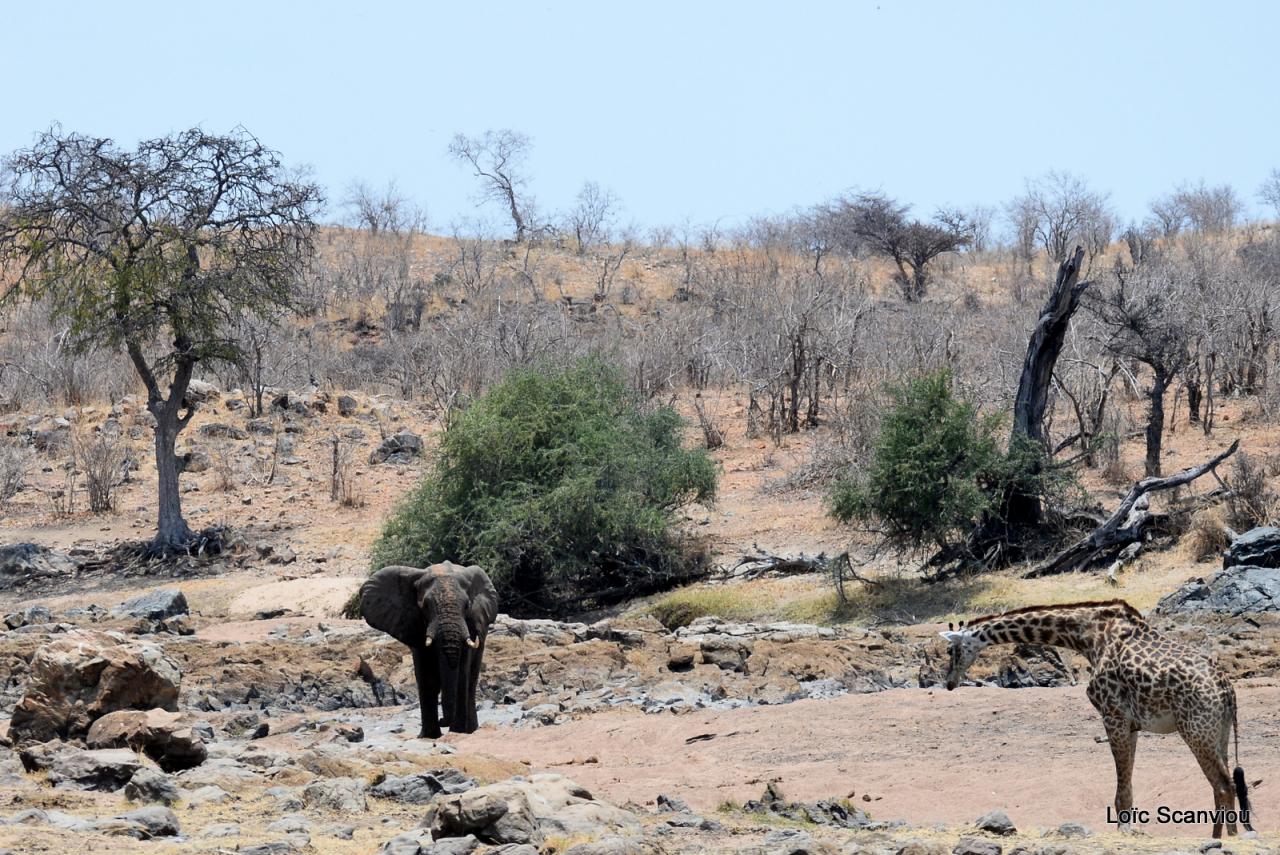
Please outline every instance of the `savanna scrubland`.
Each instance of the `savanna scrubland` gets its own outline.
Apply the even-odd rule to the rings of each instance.
[[[1275,522],[1280,454],[1276,314],[1280,297],[1280,234],[1230,187],[1172,187],[1141,222],[1120,222],[1103,191],[1077,176],[1049,172],[1002,205],[922,213],[882,193],[852,193],[737,227],[624,228],[618,199],[588,183],[571,211],[541,216],[514,182],[478,175],[508,221],[434,229],[396,190],[355,185],[312,223],[283,295],[211,320],[209,339],[236,345],[195,359],[175,403],[175,485],[188,536],[155,552],[159,472],[147,386],[126,346],[49,298],[57,276],[25,288],[20,250],[8,255],[0,348],[0,538],[6,619],[3,712],[11,717],[42,669],[69,668],[66,653],[37,651],[80,634],[159,651],[182,676],[164,700],[208,755],[190,768],[158,768],[170,781],[175,807],[181,838],[124,816],[126,773],[83,770],[123,758],[56,759],[54,748],[7,736],[0,844],[21,852],[89,845],[108,851],[373,851],[414,829],[439,791],[555,771],[590,789],[591,798],[536,777],[532,829],[484,838],[562,851],[994,851],[1172,851],[1208,834],[1207,826],[1149,826],[1150,838],[1119,837],[1106,829],[1113,777],[1100,725],[1084,698],[1085,661],[1024,646],[989,651],[958,695],[939,690],[947,652],[936,631],[950,621],[1027,605],[1124,598],[1169,632],[1218,655],[1241,696],[1241,742],[1263,839],[1229,844],[1238,852],[1276,845],[1266,818],[1280,811],[1265,770],[1275,763],[1275,576],[1223,593],[1210,580],[1238,534]],[[437,543],[483,556],[506,596],[486,654],[479,732],[421,741],[407,650],[350,615],[351,597],[375,562],[456,557],[429,553]],[[1015,413],[1028,347],[1063,264],[1079,258],[1079,293],[1046,378],[1033,455],[1018,447]],[[1138,796],[1207,809],[1209,790],[1177,737],[1152,737],[1138,757]],[[655,456],[645,471],[532,464],[499,503],[486,465],[537,446],[602,460],[616,447]],[[1121,538],[1056,572],[1055,558],[1099,527],[1139,483],[1208,463],[1238,442],[1238,448],[1189,484],[1146,492]],[[424,486],[446,469],[480,499],[456,504],[485,527],[444,526],[395,542],[387,520],[457,499]],[[588,420],[635,412],[626,429],[582,432],[559,416],[572,389],[614,388]],[[454,156],[483,174],[494,147],[521,141],[501,135],[455,141]],[[142,343],[154,365],[176,372],[163,317]],[[659,489],[642,483],[666,465],[674,442],[690,455]],[[1036,500],[1034,525],[1009,524],[1010,495]],[[998,808],[1018,825],[1008,839],[972,821]],[[54,744],[118,745],[68,725]],[[531,499],[534,475],[551,472],[568,488]],[[589,549],[583,519],[611,535]],[[406,837],[388,851],[435,851]],[[120,604],[158,590],[161,604]]]

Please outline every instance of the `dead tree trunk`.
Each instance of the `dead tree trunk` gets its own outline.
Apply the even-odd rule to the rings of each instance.
[[[1080,296],[1092,283],[1078,281],[1084,254],[1084,248],[1077,246],[1072,256],[1060,265],[1054,286],[1030,337],[1015,399],[1013,424],[1010,444],[1029,443],[1038,448],[1045,448],[1044,419],[1055,368],[1071,318],[1078,307]],[[1039,496],[1016,490],[1008,498],[1006,520],[1010,528],[1029,528],[1039,524],[1043,515]]]
[[[1027,573],[1023,578],[1034,578],[1068,572],[1085,567],[1118,552],[1131,544],[1140,544],[1150,524],[1158,518],[1150,512],[1147,505],[1149,493],[1182,486],[1214,470],[1238,449],[1239,439],[1225,450],[1204,464],[1167,477],[1147,477],[1135,484],[1114,512],[1090,534],[1052,559]]]

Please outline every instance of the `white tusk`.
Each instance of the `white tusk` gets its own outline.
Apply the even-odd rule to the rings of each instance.
[[[478,649],[481,643],[477,640],[469,637],[466,643],[470,648],[474,649]]]
[[[433,636],[427,635],[424,642],[424,646],[429,647],[433,644]]]

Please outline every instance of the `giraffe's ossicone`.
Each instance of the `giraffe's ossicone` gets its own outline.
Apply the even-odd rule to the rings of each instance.
[[[1121,829],[1127,829],[1133,806],[1131,779],[1138,731],[1181,734],[1213,788],[1215,809],[1213,835],[1220,837],[1225,824],[1228,834],[1237,834],[1237,820],[1252,833],[1244,771],[1238,766],[1230,772],[1227,752],[1234,732],[1238,764],[1239,757],[1236,697],[1233,688],[1218,664],[1211,658],[1155,630],[1132,605],[1120,600],[1025,608],[979,618],[940,633],[950,643],[946,689],[954,690],[983,649],[994,644],[1024,643],[1062,647],[1084,655],[1093,671],[1086,695],[1102,717],[1116,765],[1117,777],[1115,808]]]

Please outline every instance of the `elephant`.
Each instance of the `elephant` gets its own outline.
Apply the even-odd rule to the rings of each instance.
[[[415,678],[421,703],[421,738],[440,738],[442,725],[457,734],[477,731],[476,694],[486,636],[497,614],[497,593],[487,573],[479,566],[460,566],[447,561],[422,569],[405,566],[387,566],[375,572],[360,589],[361,612],[366,622],[408,646],[412,652]],[[441,716],[438,701],[444,710]]]

